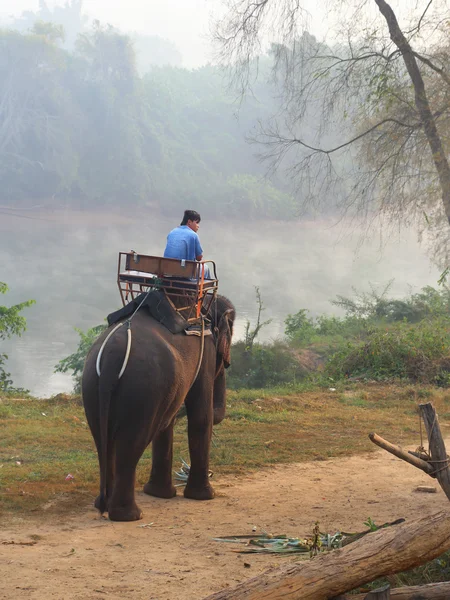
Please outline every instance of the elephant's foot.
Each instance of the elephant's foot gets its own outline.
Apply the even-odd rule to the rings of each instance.
[[[134,521],[142,519],[143,514],[140,508],[135,504],[130,506],[120,507],[112,507],[108,512],[109,519],[113,521]]]
[[[184,493],[184,497],[197,500],[210,500],[215,497],[215,493],[213,487],[209,483],[201,487],[195,487],[188,483],[185,488]]]
[[[162,498],[172,498],[176,496],[176,488],[172,485],[167,486],[155,484],[157,483],[150,481],[144,485],[143,491],[147,494],[155,497]]]
[[[106,506],[103,511],[102,511],[101,502],[101,497],[99,494],[94,501],[94,506],[97,510],[101,512],[107,512],[108,510],[107,506],[108,502],[106,502]]]

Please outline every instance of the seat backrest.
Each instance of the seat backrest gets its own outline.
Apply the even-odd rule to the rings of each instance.
[[[199,263],[195,261],[182,260],[136,254],[130,253],[126,253],[126,269],[157,275],[159,277],[171,276],[187,278],[198,278],[199,270]]]

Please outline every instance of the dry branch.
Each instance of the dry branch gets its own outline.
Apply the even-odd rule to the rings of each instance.
[[[427,462],[410,453],[406,452],[402,448],[387,441],[375,433],[370,433],[369,437],[371,441],[383,449],[416,467],[422,470],[431,476],[435,469]]]
[[[450,548],[450,513],[442,511],[417,520],[375,532],[341,549],[316,557],[308,562],[286,565],[280,568],[272,569],[231,589],[224,590],[210,596],[205,600],[292,600],[300,598],[304,600],[327,600],[383,576],[403,571],[425,563],[441,555]]]

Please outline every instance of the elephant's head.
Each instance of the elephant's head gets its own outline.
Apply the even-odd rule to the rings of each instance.
[[[231,347],[233,331],[233,327],[235,318],[235,309],[231,301],[223,296],[218,296],[213,310],[213,316],[214,330],[216,334],[217,354],[217,372],[223,367],[228,368],[231,362]]]

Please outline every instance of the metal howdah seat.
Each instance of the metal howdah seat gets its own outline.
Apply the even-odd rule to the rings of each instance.
[[[135,299],[138,295],[151,289],[162,289],[175,309],[183,315],[185,319],[189,321],[198,319],[202,313],[207,313],[218,288],[215,261],[193,261],[151,256],[129,252],[119,252],[117,281],[123,305]]]

